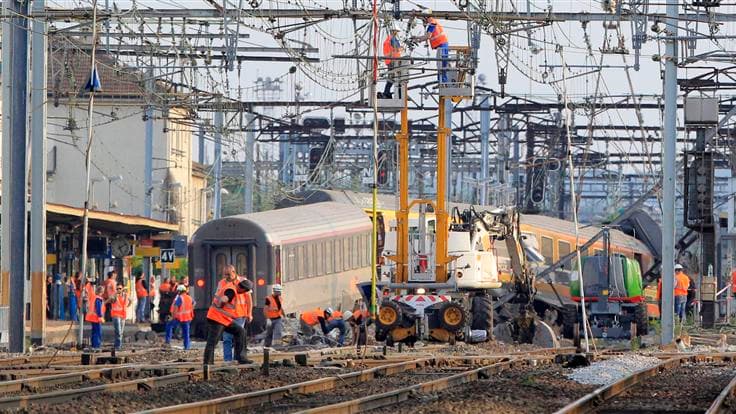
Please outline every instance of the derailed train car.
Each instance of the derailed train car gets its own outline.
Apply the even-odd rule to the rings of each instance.
[[[223,269],[228,264],[234,265],[238,273],[253,281],[254,320],[251,326],[251,333],[261,332],[265,326],[262,310],[265,297],[269,295],[274,284],[280,284],[284,287],[283,306],[287,313],[298,312],[320,306],[341,306],[348,309],[360,295],[356,287],[358,283],[370,280],[371,221],[359,207],[342,203],[326,202],[276,210],[232,216],[210,221],[199,228],[191,238],[189,246],[189,274],[195,306],[194,333],[202,335],[207,312]]]

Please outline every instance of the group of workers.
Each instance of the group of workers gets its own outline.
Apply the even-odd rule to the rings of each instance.
[[[125,323],[127,316],[127,307],[131,304],[127,290],[117,283],[117,274],[115,270],[108,272],[107,277],[101,285],[95,286],[93,280],[88,280],[84,287],[84,294],[80,295],[84,308],[84,320],[91,325],[91,349],[100,350],[102,343],[102,324],[107,320],[112,320],[114,329],[114,347],[119,350],[122,346]]]
[[[410,39],[414,43],[419,43],[427,41],[432,49],[437,51],[437,56],[440,60],[442,68],[439,72],[438,77],[439,82],[444,83],[448,83],[447,72],[447,68],[449,56],[449,44],[447,35],[442,25],[433,17],[431,9],[425,9],[421,16],[425,26],[425,34],[420,36],[415,36]],[[384,62],[387,66],[389,75],[383,93],[379,92],[376,96],[380,99],[393,99],[392,89],[394,84],[394,77],[395,70],[400,64],[398,58],[402,57],[404,51],[399,37],[400,31],[400,27],[395,23],[391,28],[388,37],[384,40],[383,47]]]
[[[78,290],[70,305],[76,308],[77,301],[81,305],[84,321],[91,325],[90,345],[92,350],[100,350],[102,343],[102,326],[105,321],[112,321],[114,330],[114,348],[120,350],[123,344],[125,325],[127,318],[127,309],[132,303],[128,290],[118,283],[117,272],[113,270],[107,273],[107,277],[100,285],[96,285],[96,279],[88,278],[83,288],[80,282],[81,275],[77,274],[71,280],[75,288],[79,286]],[[170,342],[172,332],[181,326],[183,343],[186,350],[190,345],[189,332],[190,324],[194,316],[194,302],[188,294],[188,283],[175,284],[165,280],[158,292],[163,296],[171,291],[176,291],[175,297],[166,305],[167,311],[172,316],[166,325],[166,343]],[[147,288],[154,285],[155,279],[151,278],[147,287],[143,275],[139,274],[136,278],[135,288],[137,300],[136,313],[136,322],[141,323],[150,321],[150,312],[149,307],[155,297],[156,290]]]
[[[252,363],[247,357],[247,326],[253,319],[252,282],[246,278],[238,275],[233,265],[226,265],[223,270],[223,277],[219,282],[206,316],[207,330],[207,337],[204,355],[204,364],[213,364],[216,344],[223,338],[223,356],[225,361],[235,360],[239,363]],[[335,329],[339,330],[338,345],[344,345],[348,322],[353,328],[353,343],[358,346],[365,345],[367,338],[366,329],[370,322],[369,313],[364,305],[359,300],[353,310],[344,312],[327,307],[324,311],[320,308],[300,313],[300,332],[307,337],[316,334],[315,328],[319,326],[322,334],[326,336]],[[283,319],[287,316],[283,307],[282,288],[280,284],[274,284],[271,289],[271,294],[264,299],[263,315],[266,321],[266,329],[263,346],[270,348],[281,341],[283,334]],[[170,339],[169,329],[167,325],[167,343]],[[192,302],[187,302],[186,306],[190,306]],[[172,314],[176,314],[176,310],[172,309]],[[178,306],[178,300],[173,304]],[[185,349],[189,348],[185,343]]]

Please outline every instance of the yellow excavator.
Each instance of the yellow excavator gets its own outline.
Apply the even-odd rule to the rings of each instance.
[[[447,171],[451,130],[451,103],[472,97],[474,85],[470,47],[452,47],[446,82],[439,83],[439,111],[437,136],[436,199],[409,199],[409,140],[406,83],[399,82],[394,96],[401,97],[401,130],[396,136],[398,151],[399,208],[395,222],[389,224],[384,243],[382,274],[388,268],[388,278],[380,283],[381,292],[376,320],[376,339],[391,345],[395,343],[413,343],[420,340],[430,340],[453,343],[457,341],[478,342],[490,339],[496,334],[512,341],[556,346],[556,338],[551,328],[536,317],[532,305],[535,292],[534,275],[527,264],[527,251],[520,236],[518,214],[514,208],[480,212],[470,209],[449,216],[447,199]],[[493,247],[496,242],[504,242],[511,258],[514,280],[514,297],[509,301],[515,308],[515,315],[507,324],[493,328],[493,304],[490,290],[500,287],[496,254]],[[382,103],[380,98],[376,106],[389,110],[398,108],[396,99]],[[413,224],[409,219],[409,212],[416,208],[420,216]]]

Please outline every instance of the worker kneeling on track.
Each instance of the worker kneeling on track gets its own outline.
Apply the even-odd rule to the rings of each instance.
[[[233,335],[235,344],[235,355],[238,362],[242,364],[252,363],[253,361],[247,359],[245,341],[246,343],[246,332],[244,328],[238,324],[234,322],[237,316],[236,311],[236,305],[237,295],[249,292],[252,288],[252,283],[248,280],[242,280],[237,285],[231,284],[226,284],[217,292],[209,309],[207,315],[207,340],[204,355],[204,364],[209,365],[214,363],[214,356],[215,348],[221,337],[224,331]]]
[[[302,334],[306,336],[311,336],[315,334],[314,326],[320,325],[323,335],[326,336],[335,329],[339,329],[338,345],[343,347],[347,328],[342,312],[338,311],[334,311],[330,306],[323,311],[319,307],[311,311],[302,312],[300,319],[300,326]]]

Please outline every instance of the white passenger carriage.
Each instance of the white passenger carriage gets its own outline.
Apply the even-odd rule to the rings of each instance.
[[[259,332],[266,326],[262,314],[264,298],[270,294],[272,285],[278,283],[284,285],[283,304],[286,313],[298,312],[321,306],[349,308],[360,295],[356,284],[370,280],[371,221],[359,207],[342,203],[327,202],[289,208],[227,217],[205,223],[192,237],[189,248],[189,274],[195,303],[195,333],[200,329],[225,264],[233,264],[239,274],[248,277],[254,284],[254,323],[250,331]]]

